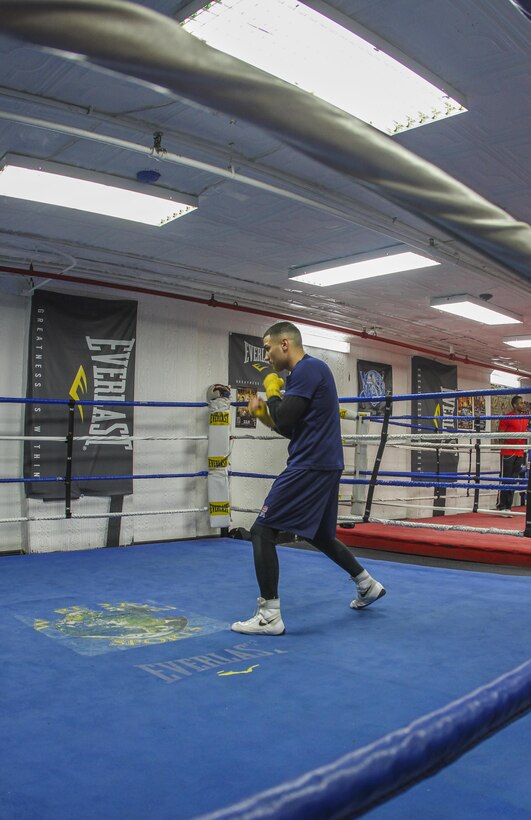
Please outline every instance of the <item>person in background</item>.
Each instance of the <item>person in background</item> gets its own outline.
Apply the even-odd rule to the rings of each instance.
[[[527,438],[510,438],[503,442],[504,446],[501,450],[501,474],[502,478],[516,479],[520,477],[522,467],[524,463],[524,450],[522,445],[527,446]],[[511,410],[499,421],[498,432],[526,432],[529,424],[528,418],[521,418],[522,414],[526,412],[526,406],[521,395],[515,395],[511,400]],[[514,490],[509,484],[506,490],[500,491],[499,502],[495,508],[501,511],[511,511],[514,495]]]
[[[248,620],[232,623],[232,631],[248,634],[281,635],[286,631],[281,615],[278,589],[279,567],[276,545],[280,531],[292,532],[316,547],[347,572],[356,585],[357,595],[350,605],[354,609],[363,609],[385,595],[385,588],[365,570],[346,546],[336,538],[339,485],[344,464],[337,391],[332,373],[327,364],[305,353],[300,332],[291,322],[277,322],[266,331],[263,338],[266,359],[275,370],[264,378],[267,402],[256,396],[249,401],[249,411],[264,424],[289,439],[287,466],[274,482],[251,531],[255,568],[260,593],[256,614]],[[283,398],[281,392],[284,382],[277,374],[285,370],[289,372]]]

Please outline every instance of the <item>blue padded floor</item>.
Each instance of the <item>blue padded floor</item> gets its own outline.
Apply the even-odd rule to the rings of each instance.
[[[364,612],[348,608],[355,588],[344,573],[320,553],[280,547],[282,609],[288,632],[284,637],[249,637],[228,631],[230,621],[251,616],[257,596],[250,543],[228,539],[205,539],[111,549],[6,557],[0,562],[0,629],[1,673],[0,816],[5,820],[186,820],[228,805],[329,762],[485,684],[529,659],[531,637],[530,578],[369,560],[363,563],[389,589],[386,597]],[[531,716],[526,716],[497,734],[444,770],[370,813],[375,820],[410,818],[530,818],[529,750]]]

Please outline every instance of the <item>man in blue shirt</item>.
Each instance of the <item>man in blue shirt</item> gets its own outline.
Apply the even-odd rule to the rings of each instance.
[[[252,618],[232,624],[232,630],[247,634],[282,635],[285,631],[278,594],[279,566],[276,543],[280,531],[287,531],[298,535],[316,547],[349,573],[357,587],[357,596],[351,603],[352,608],[361,610],[386,594],[384,587],[367,573],[344,544],[336,538],[339,483],[344,466],[337,392],[333,376],[327,364],[304,353],[300,331],[291,322],[277,322],[263,336],[265,353],[275,372],[268,374],[264,380],[267,402],[257,397],[249,401],[249,411],[267,426],[289,439],[287,466],[274,482],[261,510],[251,529],[255,567],[260,593],[257,612]],[[284,383],[277,374],[285,370],[289,372],[283,398],[279,393]]]

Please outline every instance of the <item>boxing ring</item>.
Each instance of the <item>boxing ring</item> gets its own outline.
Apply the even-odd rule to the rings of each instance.
[[[16,516],[2,520],[0,526],[22,519],[36,527],[89,523],[98,518],[202,516],[215,537],[142,545],[110,551],[98,549],[4,557],[1,589],[4,616],[0,628],[0,641],[10,659],[4,694],[5,717],[16,752],[1,761],[8,780],[2,794],[8,817],[29,820],[37,804],[50,807],[39,815],[53,820],[84,814],[94,778],[106,778],[94,762],[88,780],[79,775],[75,797],[65,797],[54,783],[67,764],[55,750],[46,766],[37,753],[39,746],[11,699],[18,686],[29,686],[35,659],[50,670],[31,696],[29,713],[38,726],[36,737],[50,738],[49,724],[36,714],[53,684],[61,694],[50,707],[62,747],[75,757],[103,737],[124,768],[135,772],[134,802],[124,796],[128,788],[121,778],[101,791],[107,817],[142,817],[150,810],[156,818],[229,817],[319,818],[359,816],[369,811],[376,817],[404,817],[433,803],[433,785],[419,798],[419,784],[439,771],[436,789],[447,790],[446,767],[465,755],[458,794],[463,801],[471,751],[478,745],[482,768],[494,766],[498,753],[511,762],[508,784],[519,764],[514,757],[528,720],[510,727],[531,706],[531,666],[511,625],[516,616],[524,631],[529,612],[520,606],[527,593],[528,578],[389,564],[376,570],[390,592],[383,607],[364,613],[356,624],[338,601],[337,569],[319,553],[280,546],[289,634],[275,644],[272,638],[238,641],[228,627],[242,596],[255,587],[249,543],[220,536],[247,511],[231,503],[238,482],[252,482],[259,498],[273,475],[231,469],[238,447],[254,447],[259,441],[272,448],[285,448],[285,440],[273,434],[243,433],[224,423],[241,403],[231,402],[225,385],[211,385],[205,402],[132,402],[155,417],[160,407],[200,417],[195,434],[168,435],[146,431],[130,437],[134,447],[185,441],[202,453],[204,470],[132,474],[133,481],[199,481],[201,502],[187,508],[77,512],[83,501],[70,495],[77,479],[73,400],[54,400],[65,417],[65,475],[41,479],[62,483],[65,489],[61,512]],[[348,542],[359,527],[400,528],[406,534],[436,532],[464,540],[480,536],[486,554],[490,537],[522,544],[520,567],[530,566],[525,514],[512,519],[521,529],[440,524],[448,515],[425,522],[374,518],[380,482],[387,492],[404,493],[449,486],[461,492],[472,516],[496,521],[497,510],[481,511],[507,483],[481,471],[482,455],[499,450],[499,433],[449,430],[392,434],[393,408],[412,398],[408,395],[387,398],[387,424],[355,411],[358,397],[340,398],[344,451],[360,457],[347,467],[342,487],[353,494],[346,504],[361,514],[340,515],[339,537]],[[475,451],[474,469],[453,474],[385,476],[385,449],[403,448],[408,440],[410,447],[455,447]],[[493,609],[497,612],[496,636],[505,649],[488,661],[481,650],[477,665],[452,661],[463,637],[462,657],[468,659]],[[92,686],[98,688],[95,723],[81,721],[73,742],[67,718],[71,693],[66,667],[75,676],[78,708],[91,712]],[[278,748],[280,770],[235,775],[253,755],[256,741]],[[356,714],[361,705],[368,718],[337,729],[344,719],[342,706],[325,719],[317,717],[321,687],[327,692],[333,680],[336,701]],[[124,727],[133,715],[151,715],[148,748],[127,729],[127,744],[107,735],[106,725]],[[186,762],[175,797],[168,761],[176,747],[182,761],[194,761],[194,776],[212,780],[199,796]],[[179,684],[195,702],[167,717],[171,699],[159,697],[159,687]],[[379,648],[366,668],[371,687],[357,671],[357,643]],[[505,817],[518,817],[517,802],[525,799],[527,778],[518,774],[515,807],[503,792]],[[22,778],[24,750],[42,779]],[[155,771],[143,785],[141,769],[152,765],[153,745],[160,745]],[[225,722],[206,705],[213,699],[241,728]],[[440,686],[440,668],[452,664],[454,682]],[[319,590],[315,615],[308,620],[305,601]],[[170,729],[163,732],[153,712],[163,707]],[[118,690],[107,698],[105,692],[111,668]],[[222,680],[238,687],[229,693],[211,689]],[[215,505],[229,503],[229,516],[219,520]],[[160,795],[161,805],[149,810],[151,787]],[[2,478],[0,488],[36,478]],[[418,609],[431,634],[415,626]],[[395,703],[390,713],[382,719],[381,703]],[[207,490],[211,474],[218,474],[222,482]],[[0,404],[27,403],[27,399],[2,398]],[[528,495],[528,478],[513,485]],[[125,660],[127,647],[139,653],[135,661]],[[278,742],[286,722],[293,734]],[[421,640],[423,650],[413,652],[410,641]],[[120,693],[125,685],[130,692],[123,706]],[[301,701],[292,718],[294,692]],[[251,719],[258,736],[244,730]],[[367,432],[347,433],[353,423]],[[488,757],[495,736],[496,755]],[[508,564],[508,549],[498,556]],[[241,720],[242,696],[247,721]],[[397,412],[398,426],[408,422]],[[412,795],[414,810],[402,792]],[[388,657],[395,671],[389,678]],[[20,445],[32,437],[18,436]],[[94,474],[93,481],[111,478]]]
[[[280,547],[290,631],[281,641],[268,638],[237,642],[228,630],[241,594],[254,584],[248,544],[234,539],[203,538],[118,549],[3,557],[0,584],[3,616],[0,631],[5,660],[1,701],[5,730],[0,771],[2,808],[8,820],[105,817],[109,819],[219,817],[332,818],[355,817],[370,811],[376,820],[416,816],[524,818],[529,810],[527,748],[531,694],[531,669],[522,635],[529,635],[528,578],[391,564],[377,566],[388,592],[384,606],[356,616],[338,603],[337,570],[319,554]],[[177,24],[142,7],[115,0],[28,2],[0,2],[4,32],[69,54],[84,55],[102,69],[120,71],[266,129],[306,155],[357,179],[362,185],[461,240],[501,269],[527,276],[531,247],[531,230],[440,171],[352,117],[190,38]],[[377,447],[370,476],[344,477],[344,486],[368,487],[363,507],[340,519],[358,529],[375,523],[422,530],[426,522],[373,517],[376,487],[416,487],[416,481],[398,482],[379,471],[386,446],[457,447],[463,437],[466,449],[488,450],[490,434],[447,432],[443,436],[389,433],[392,402],[389,398],[379,435],[344,434],[346,444]],[[480,492],[494,493],[505,485],[476,471],[464,481],[439,475],[432,487],[471,491],[478,516]],[[528,484],[514,484],[528,496],[522,531],[496,526],[479,528],[481,537],[504,536],[527,545],[530,525]],[[188,509],[143,509],[143,515],[212,514],[211,504],[221,504],[221,524],[230,507],[215,497]],[[223,468],[134,475],[133,480],[203,479]],[[65,485],[65,511],[49,518],[77,521],[68,500],[69,468],[55,480]],[[270,479],[272,475],[234,471],[230,479]],[[36,517],[21,515],[2,523],[40,524]],[[446,525],[467,537],[469,526],[435,524],[442,532]],[[433,476],[425,476],[420,486],[425,490]]]

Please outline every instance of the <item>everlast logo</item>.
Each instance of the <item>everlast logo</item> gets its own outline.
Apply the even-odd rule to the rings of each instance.
[[[265,362],[265,353],[264,348],[253,345],[246,341],[244,341],[244,363],[255,362]]]
[[[265,353],[264,348],[251,344],[244,339],[244,364],[252,363],[252,366],[260,372],[269,366],[265,359]]]
[[[230,502],[209,502],[209,515],[230,515]]]
[[[434,425],[436,429],[439,429],[439,425],[441,422],[441,430],[450,428],[451,430],[454,426],[454,420],[451,418],[445,418],[441,419],[441,404],[437,402],[434,413]],[[442,398],[442,415],[452,417],[455,413],[455,398]]]
[[[69,396],[78,402],[87,392],[88,385],[85,371],[82,365],[80,365],[70,389]],[[76,405],[83,423],[84,421],[84,409],[82,405]]]
[[[93,339],[87,336],[86,340],[91,356],[94,391],[94,401],[125,401],[128,363],[135,340]],[[131,435],[125,413],[118,410],[115,406],[94,405],[89,433],[85,448],[91,445],[117,445],[132,450]],[[116,441],[117,437],[128,438],[126,444]]]
[[[210,414],[210,425],[217,425],[226,426],[230,425],[230,413],[225,411],[218,411]]]
[[[208,469],[223,468],[228,466],[228,456],[223,457],[219,456],[220,457],[208,457]]]

